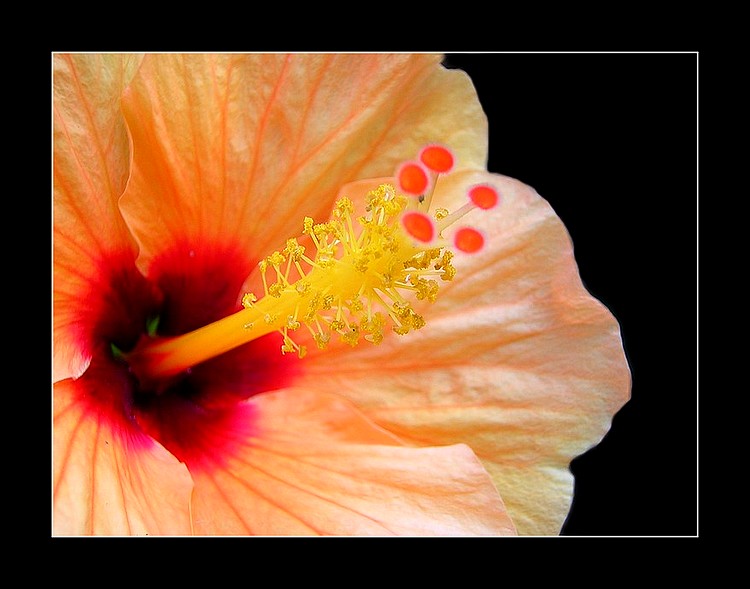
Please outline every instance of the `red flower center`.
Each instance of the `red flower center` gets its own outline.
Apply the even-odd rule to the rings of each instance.
[[[157,257],[144,278],[126,255],[108,260],[102,282],[109,285],[93,295],[88,304],[94,313],[94,332],[98,346],[87,375],[81,377],[101,381],[89,387],[104,413],[111,412],[114,420],[124,414],[134,425],[159,442],[191,468],[208,456],[214,461],[228,451],[235,422],[246,419],[248,410],[241,402],[256,394],[286,387],[300,370],[295,358],[279,354],[278,333],[266,336],[195,366],[165,381],[147,384],[139,382],[125,362],[112,354],[112,346],[127,353],[142,337],[149,337],[146,326],[158,319],[155,337],[180,335],[222,318],[241,309],[238,299],[244,275],[237,269],[255,267],[258,262],[236,248],[206,243],[199,245],[181,245]]]

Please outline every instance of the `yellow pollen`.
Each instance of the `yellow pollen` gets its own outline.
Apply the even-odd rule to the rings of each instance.
[[[294,342],[289,332],[297,332],[304,326],[317,347],[323,350],[335,336],[352,347],[363,341],[376,345],[382,342],[387,328],[401,336],[425,326],[425,319],[413,310],[410,300],[435,302],[439,291],[438,278],[451,281],[457,273],[451,262],[453,253],[444,246],[436,247],[434,241],[429,248],[413,239],[403,230],[400,219],[410,201],[404,196],[397,194],[393,186],[385,184],[367,194],[364,215],[354,218],[354,203],[346,196],[335,203],[330,221],[316,224],[312,218],[304,217],[301,236],[311,244],[307,249],[295,238],[288,239],[281,251],[274,252],[258,264],[265,296],[259,298],[248,292],[242,298],[242,310],[223,319],[184,335],[171,338],[156,338],[137,347],[127,357],[137,375],[155,379],[175,374],[189,367],[274,331],[282,335],[281,353],[305,356],[307,348]]]
[[[442,247],[425,248],[405,234],[398,221],[408,204],[408,198],[397,194],[392,185],[382,185],[366,195],[365,214],[355,218],[355,207],[351,199],[343,197],[334,204],[331,220],[318,224],[310,217],[305,217],[302,224],[303,236],[308,236],[316,253],[309,258],[296,238],[287,239],[285,248],[270,255],[260,263],[266,297],[257,302],[251,294],[245,307],[262,318],[269,325],[274,325],[283,337],[282,352],[287,353],[303,349],[293,342],[289,333],[305,325],[319,348],[325,348],[334,336],[354,347],[362,340],[375,344],[382,342],[388,316],[391,330],[401,335],[425,326],[425,319],[415,312],[404,295],[409,294],[418,300],[435,301],[439,290],[437,277],[450,281],[456,273],[451,263],[452,252]],[[273,307],[274,313],[270,314],[266,306]]]

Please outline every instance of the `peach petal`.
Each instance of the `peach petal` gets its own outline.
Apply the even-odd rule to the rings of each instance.
[[[106,411],[92,399],[98,394],[93,380],[85,376],[75,381],[69,379],[56,383],[54,389],[54,463],[53,534],[59,536],[98,535],[183,535],[191,534],[189,506],[192,481],[184,464],[180,463],[161,446],[143,434],[125,417]]]
[[[120,94],[140,63],[137,55],[67,55],[54,55],[54,161],[54,225],[53,229],[54,259],[54,375],[56,380],[81,374],[90,360],[91,352],[80,304],[95,283],[99,272],[99,262],[112,252],[130,251],[135,259],[135,246],[117,207],[117,201],[123,190],[128,177],[130,152],[126,127],[120,111]]]
[[[191,470],[196,483],[192,506],[195,532],[199,534],[240,535],[409,535],[512,535],[515,530],[487,473],[466,445],[426,448],[407,447],[391,434],[374,425],[346,401],[329,394],[313,394],[300,388],[255,396],[249,403],[257,412],[259,428],[252,437],[239,439],[239,451],[214,468],[205,466]]]
[[[570,505],[574,483],[568,468],[571,459],[596,444],[609,429],[613,414],[629,399],[630,375],[617,322],[609,311],[586,291],[579,276],[569,236],[551,207],[529,187],[508,178],[479,171],[457,172],[439,182],[433,204],[454,209],[465,201],[467,187],[488,181],[501,191],[501,204],[492,211],[475,211],[463,219],[483,231],[488,240],[480,254],[456,256],[457,278],[451,283],[443,283],[436,303],[418,306],[428,322],[424,328],[403,338],[390,336],[378,347],[361,345],[347,354],[345,363],[336,353],[309,354],[305,365],[306,383],[314,390],[334,390],[352,400],[372,420],[412,443],[428,445],[466,443],[475,451],[492,476],[520,533],[540,535],[558,534]]]
[[[309,54],[193,55],[148,55],[126,94],[124,108],[135,144],[133,177],[120,204],[143,250],[138,264],[146,271],[152,256],[185,237],[194,242],[226,240],[264,257],[290,236],[300,234],[303,216],[326,217],[338,188],[349,180],[391,174],[399,162],[416,156],[421,146],[435,141],[450,145],[460,163],[481,167],[486,160],[486,119],[469,78],[464,72],[442,68],[439,55],[374,54]]]

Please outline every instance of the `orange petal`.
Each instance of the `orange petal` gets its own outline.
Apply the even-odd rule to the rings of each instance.
[[[335,353],[309,354],[305,366],[305,386],[322,391],[336,391],[350,399],[377,423],[405,439],[424,445],[466,443],[474,450],[493,477],[520,534],[558,534],[570,505],[574,481],[567,467],[571,459],[598,442],[610,427],[612,416],[629,398],[630,376],[617,322],[608,310],[585,290],[579,276],[569,236],[551,207],[530,188],[512,179],[481,172],[459,172],[441,180],[433,203],[454,209],[465,201],[467,187],[489,181],[501,190],[501,203],[491,211],[474,211],[462,220],[482,230],[488,239],[485,249],[473,256],[457,253],[455,263],[458,273],[452,283],[442,283],[437,302],[420,306],[428,325],[405,338],[387,337],[379,347],[361,345],[342,357]]]
[[[54,367],[56,380],[81,374],[90,359],[89,342],[86,337],[87,326],[79,302],[86,298],[99,274],[99,262],[112,253],[136,255],[134,245],[117,207],[117,201],[123,190],[128,177],[130,151],[125,123],[120,111],[120,98],[122,91],[137,67],[140,58],[133,55],[58,55],[54,57],[54,325]]]
[[[117,386],[116,378],[102,379],[91,366],[83,377],[74,381],[69,379],[56,383],[54,389],[54,467],[53,526],[55,535],[178,535],[191,534],[189,505],[192,482],[186,468],[161,446],[140,432],[131,420],[110,407],[105,407],[107,391]]]
[[[482,166],[486,159],[486,119],[468,75],[458,70],[448,70],[439,65],[440,56],[393,54],[306,55],[302,54],[192,55],[148,55],[127,93],[123,104],[135,145],[133,177],[122,200],[122,210],[142,247],[141,267],[146,270],[153,255],[187,241],[191,250],[208,241],[229,243],[265,257],[292,235],[300,234],[303,216],[327,217],[338,187],[355,178],[390,175],[401,160],[415,157],[424,143],[439,142],[452,146],[459,163]]]
[[[288,390],[256,396],[246,404],[253,409],[259,427],[251,437],[238,436],[236,454],[218,464],[207,464],[191,470],[196,482],[192,508],[195,530],[199,534],[245,535],[511,535],[514,529],[501,500],[484,469],[468,447],[459,445],[436,448],[416,448],[403,446],[395,437],[372,424],[348,403],[333,395],[318,395],[299,389]]]

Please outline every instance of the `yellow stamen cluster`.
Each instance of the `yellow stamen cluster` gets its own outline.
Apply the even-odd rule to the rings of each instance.
[[[409,235],[402,222],[404,212],[424,204],[397,194],[391,185],[382,185],[368,194],[364,214],[355,219],[353,202],[346,197],[337,201],[329,222],[317,224],[310,217],[304,218],[302,236],[316,252],[309,258],[304,247],[296,238],[288,239],[285,246],[259,263],[265,296],[259,298],[247,292],[242,299],[243,310],[180,336],[144,338],[136,348],[124,356],[136,376],[143,382],[154,382],[177,374],[199,363],[275,331],[282,333],[281,353],[296,353],[301,358],[307,353],[306,347],[293,341],[291,334],[303,328],[307,329],[318,347],[325,348],[334,336],[354,347],[362,340],[375,344],[381,343],[388,325],[397,334],[404,335],[425,325],[425,319],[415,311],[408,299],[435,301],[439,290],[437,279],[452,280],[456,272],[451,262],[453,253],[445,248],[442,237],[429,245]]]
[[[367,195],[365,214],[354,220],[354,204],[346,196],[338,201],[328,222],[317,224],[309,216],[303,220],[303,232],[315,249],[315,256],[307,257],[305,248],[295,238],[287,240],[285,249],[273,253],[260,263],[265,297],[258,301],[254,294],[248,292],[243,299],[244,308],[255,313],[267,327],[275,327],[283,336],[282,353],[296,352],[301,358],[306,352],[305,346],[296,344],[290,334],[305,325],[319,348],[325,348],[335,335],[353,347],[362,339],[374,344],[382,342],[389,317],[393,332],[402,335],[425,326],[425,319],[415,312],[405,295],[412,293],[416,299],[434,302],[440,288],[435,278],[452,281],[456,269],[451,265],[452,252],[441,247],[426,248],[416,243],[400,228],[399,217],[408,205],[407,197],[397,195],[392,185],[382,185]],[[257,322],[249,321],[244,327],[253,330]]]

